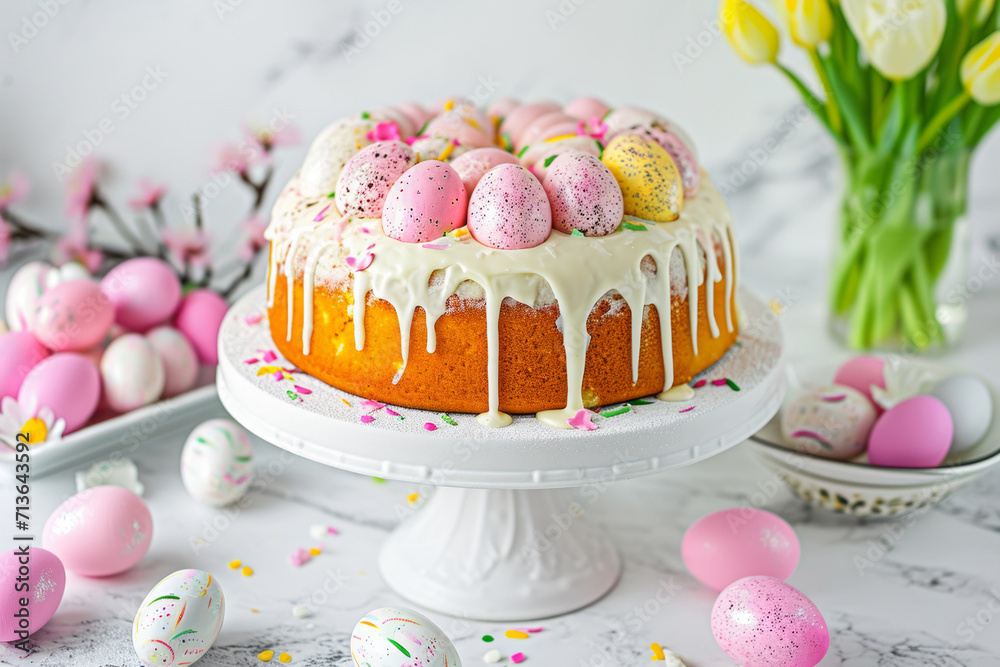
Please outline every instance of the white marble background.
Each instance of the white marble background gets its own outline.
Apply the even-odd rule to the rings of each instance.
[[[56,230],[65,225],[63,188],[52,167],[106,118],[115,128],[99,144],[109,196],[123,203],[141,177],[168,184],[177,199],[208,184],[213,144],[237,140],[244,121],[266,121],[278,109],[291,113],[307,141],[329,121],[362,108],[494,88],[485,95],[566,100],[583,93],[663,110],[690,130],[715,181],[733,186],[728,196],[742,238],[744,282],[761,295],[793,304],[784,316],[792,359],[836,351],[825,330],[825,274],[841,177],[831,145],[776,72],[744,66],[713,32],[714,1],[612,2],[608,0],[505,0],[501,2],[398,0],[399,12],[356,52],[345,48],[365,26],[398,5],[387,0],[196,1],[6,0],[0,9],[0,177],[16,167],[30,176],[35,187],[21,211]],[[610,596],[585,611],[542,623],[548,630],[525,643],[499,642],[505,654],[522,649],[534,666],[645,665],[652,640],[683,654],[693,666],[730,664],[711,638],[707,617],[714,598],[685,573],[677,548],[684,529],[707,511],[761,503],[793,523],[803,543],[803,560],[790,581],[814,600],[830,622],[834,643],[823,665],[1000,665],[1000,473],[985,478],[903,530],[813,512],[790,495],[741,447],[698,466],[612,487],[590,511],[613,531],[627,561],[623,581]],[[263,648],[288,650],[298,665],[348,665],[347,640],[354,623],[368,608],[400,602],[379,578],[374,556],[414,487],[384,484],[282,457],[273,447],[256,442],[261,461],[279,471],[246,510],[202,550],[190,544],[218,514],[187,498],[176,475],[182,434],[160,434],[136,456],[158,526],[150,554],[134,571],[105,581],[71,577],[65,602],[29,657],[0,644],[3,664],[135,665],[127,632],[137,604],[158,578],[179,567],[202,567],[219,573],[230,608],[218,645],[199,665],[252,665]],[[977,158],[972,184],[973,268],[1000,254],[999,133],[994,133]],[[974,296],[967,340],[945,360],[1000,379],[1000,281],[992,280]],[[291,550],[309,543],[308,526],[325,521],[343,530],[323,556],[298,571],[284,562]],[[437,617],[457,642],[466,664],[479,664],[484,631],[499,636],[507,626],[460,622]],[[74,490],[70,473],[38,481],[33,495],[38,523]],[[244,192],[229,187],[208,209],[209,226],[219,233],[250,204]],[[634,626],[621,626],[671,576],[682,591]],[[117,99],[141,83],[149,67],[166,75],[123,119]],[[59,10],[14,50],[9,33],[20,34],[43,5]],[[278,154],[278,184],[291,176],[305,153],[304,144]],[[309,596],[331,578],[330,571],[347,575],[347,582],[321,603]],[[253,564],[258,574],[245,580],[224,567],[234,557]],[[313,618],[296,621],[289,608],[300,601],[313,606]],[[855,558],[869,558],[873,543],[890,547],[860,572]],[[0,270],[0,290],[6,286],[10,267]],[[769,138],[778,148],[760,159]],[[3,482],[5,507],[9,507],[10,485]],[[791,119],[792,131],[779,130],[782,119]]]

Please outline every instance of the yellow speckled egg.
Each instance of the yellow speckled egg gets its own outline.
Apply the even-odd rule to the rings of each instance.
[[[683,183],[679,169],[667,151],[655,142],[633,135],[620,135],[612,140],[604,150],[602,160],[612,173],[622,190],[625,214],[656,222],[669,222],[677,219],[683,206]]]

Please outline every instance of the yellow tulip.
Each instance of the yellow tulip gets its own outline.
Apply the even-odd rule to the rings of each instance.
[[[743,0],[723,0],[720,6],[720,19],[728,39],[739,56],[752,65],[776,61],[780,46],[778,30],[753,6]]]
[[[972,20],[975,26],[981,26],[989,17],[995,4],[995,0],[979,0],[979,5],[977,15]],[[970,13],[974,0],[956,0],[956,5],[958,13],[963,19],[970,20]]]
[[[939,49],[945,30],[947,11],[943,0],[841,0],[841,4],[851,30],[865,49],[874,67],[887,78],[897,81],[906,80],[913,77],[933,59]]]
[[[966,54],[961,65],[961,76],[964,87],[975,101],[984,106],[991,106],[1000,103],[1000,31],[994,33],[974,47]]]
[[[792,40],[798,45],[806,49],[815,49],[822,43],[828,41],[833,31],[833,22],[831,10],[827,0],[782,0],[778,3],[783,8]]]

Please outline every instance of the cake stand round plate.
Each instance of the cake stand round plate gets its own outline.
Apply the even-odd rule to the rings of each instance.
[[[226,315],[219,337],[218,389],[221,401],[233,417],[264,440],[316,462],[365,475],[440,486],[422,510],[392,533],[379,560],[384,579],[401,595],[421,605],[456,616],[497,621],[527,620],[569,612],[597,600],[612,588],[620,575],[621,563],[608,537],[589,522],[567,489],[644,475],[701,461],[747,439],[776,414],[783,397],[783,341],[776,315],[748,292],[740,292],[740,336],[734,348],[697,378],[708,380],[688,402],[634,401],[628,411],[611,417],[593,416],[596,431],[552,429],[529,415],[518,415],[510,426],[496,430],[481,426],[472,414],[444,414],[380,404],[336,389],[292,367],[276,350],[266,320],[266,293],[261,286],[241,298]]]

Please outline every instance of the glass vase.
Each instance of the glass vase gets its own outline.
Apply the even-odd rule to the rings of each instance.
[[[945,348],[957,342],[962,335],[967,313],[970,240],[967,215],[968,181],[971,153],[959,138],[944,132],[937,142],[919,155],[907,159],[895,154],[879,155],[843,152],[847,181],[837,229],[837,250],[831,285],[832,330],[849,348],[916,353]]]

